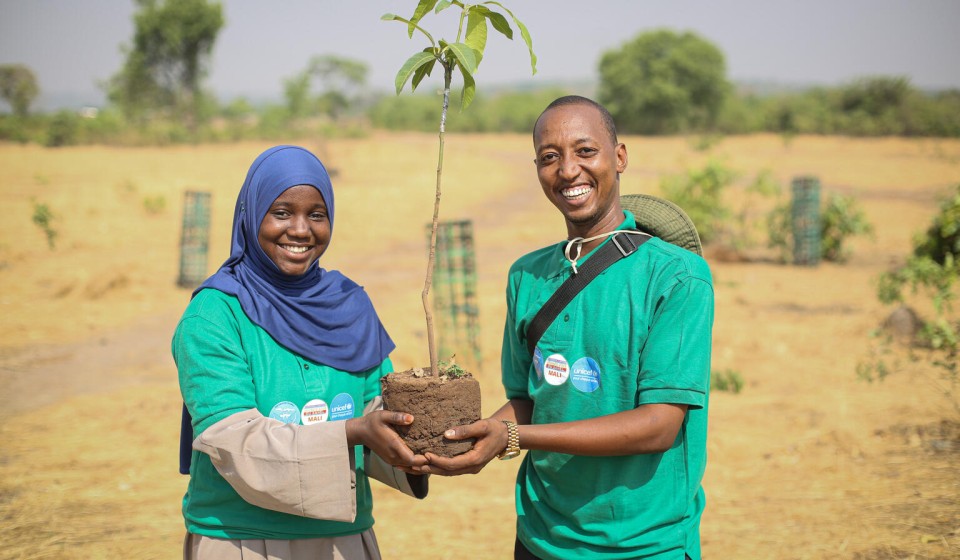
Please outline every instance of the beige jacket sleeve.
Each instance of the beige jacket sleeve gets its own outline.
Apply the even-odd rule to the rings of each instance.
[[[356,516],[356,476],[353,449],[347,442],[344,422],[324,422],[305,426],[285,423],[263,416],[256,408],[231,415],[206,429],[193,443],[193,448],[208,455],[216,469],[244,500],[258,507],[305,517],[352,523]]]

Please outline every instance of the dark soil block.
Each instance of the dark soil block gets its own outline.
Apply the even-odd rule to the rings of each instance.
[[[381,379],[382,396],[385,409],[412,414],[416,420],[409,426],[394,426],[413,453],[422,454],[428,451],[442,457],[452,457],[470,450],[474,440],[451,441],[443,437],[443,433],[451,427],[473,423],[481,418],[481,402],[479,382],[469,374],[454,378],[430,376],[428,368],[424,370],[412,370],[392,373]]]

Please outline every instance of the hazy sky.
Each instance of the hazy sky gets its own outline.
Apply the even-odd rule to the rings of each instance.
[[[539,60],[536,80],[596,80],[598,58],[644,31],[661,27],[694,31],[718,46],[726,57],[728,77],[737,81],[767,81],[799,85],[836,85],[864,75],[905,75],[919,88],[960,88],[960,5],[959,0],[578,0],[503,0],[529,28]],[[370,66],[369,85],[377,90],[392,90],[394,75],[407,57],[426,46],[418,35],[409,40],[404,25],[379,20],[386,11],[409,17],[417,2],[410,0],[223,0],[226,23],[216,43],[207,84],[222,100],[241,95],[254,99],[281,98],[283,80],[303,70],[313,55],[336,54],[364,61]],[[133,39],[133,0],[0,0],[0,64],[21,63],[30,67],[38,77],[46,109],[53,98],[67,94],[88,104],[103,101],[97,84],[113,75],[123,63],[122,47]],[[532,79],[526,49],[519,37],[510,42],[492,31],[487,53],[477,75],[478,88]],[[453,39],[455,22],[443,14],[425,18],[424,25],[437,37]]]

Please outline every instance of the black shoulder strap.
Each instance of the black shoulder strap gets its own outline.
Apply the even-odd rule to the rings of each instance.
[[[573,276],[569,277],[557,290],[534,317],[528,326],[526,336],[526,341],[529,353],[533,355],[537,344],[544,333],[560,313],[580,291],[604,270],[615,262],[634,253],[638,247],[647,241],[650,237],[646,235],[622,232],[613,235],[609,242],[600,247]]]

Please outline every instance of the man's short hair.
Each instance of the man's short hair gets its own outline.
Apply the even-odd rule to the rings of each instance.
[[[607,130],[610,138],[614,146],[618,144],[617,132],[613,118],[605,107],[593,100],[579,95],[567,95],[559,98],[550,103],[539,116],[534,127],[534,134],[540,119],[547,111],[557,107],[577,105],[585,105],[593,107],[600,113],[603,125]]]

